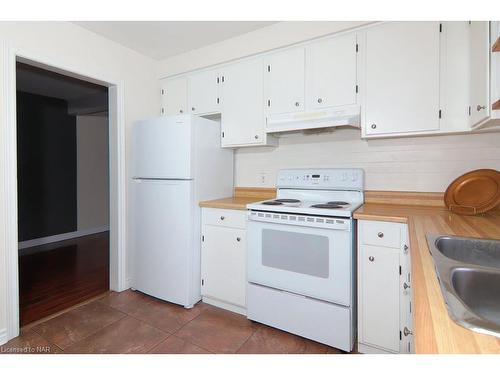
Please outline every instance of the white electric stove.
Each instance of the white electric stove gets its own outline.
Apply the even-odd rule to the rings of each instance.
[[[348,351],[352,350],[355,337],[355,222],[351,215],[363,202],[364,172],[360,169],[298,169],[280,171],[278,175],[276,199],[254,203],[247,205],[248,210],[247,314],[248,318]]]

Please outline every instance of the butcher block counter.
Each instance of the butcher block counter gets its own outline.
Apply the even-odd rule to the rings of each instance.
[[[265,200],[274,199],[276,196],[276,189],[272,188],[250,188],[236,187],[234,190],[234,195],[231,197],[199,202],[200,207],[212,208],[227,209],[246,210],[246,205],[252,203]]]
[[[452,213],[438,203],[433,206],[408,205],[379,203],[369,203],[377,200],[366,194],[366,204],[355,211],[354,218],[358,219],[408,223],[410,242],[412,271],[414,332],[415,353],[500,353],[500,339],[490,335],[480,334],[464,328],[458,325],[449,317],[426,240],[426,234],[440,234],[495,239],[500,239],[500,214],[498,210],[479,216],[464,216]],[[434,203],[438,202],[437,198]]]

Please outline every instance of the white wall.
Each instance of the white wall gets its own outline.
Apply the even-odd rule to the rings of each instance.
[[[235,154],[235,186],[274,186],[276,181],[276,172],[282,168],[335,167],[351,167],[364,168],[366,175],[366,190],[387,190],[443,192],[451,181],[460,175],[473,169],[486,168],[500,169],[500,133],[477,134],[371,140],[367,141],[361,140],[359,130],[349,129],[337,129],[334,133],[318,135],[295,135],[280,139],[278,148],[258,148],[238,149]],[[265,174],[266,183],[261,185],[261,174]]]
[[[6,48],[14,48],[44,61],[71,71],[78,72],[109,82],[123,83],[124,91],[124,119],[127,129],[127,144],[129,144],[129,135],[131,124],[136,120],[158,114],[159,98],[157,91],[158,84],[156,74],[157,62],[143,56],[129,49],[108,40],[69,22],[0,22],[0,82],[4,82],[6,71],[4,67]],[[4,186],[3,181],[0,186],[0,336],[6,325],[6,305],[5,258],[6,254],[3,229],[4,223],[5,202],[2,198],[4,194]],[[4,138],[4,133],[6,117],[2,112],[2,108],[0,104],[0,139]],[[0,175],[3,175],[4,163],[4,149],[0,153]],[[4,104],[7,99],[4,92],[0,91],[0,102]],[[0,83],[0,90],[4,87]]]
[[[77,116],[76,124],[77,144],[77,231],[105,228],[109,226],[109,178],[108,131],[108,116]]]

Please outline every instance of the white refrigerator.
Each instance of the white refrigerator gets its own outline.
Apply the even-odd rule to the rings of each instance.
[[[130,194],[129,234],[132,250],[132,288],[157,298],[190,308],[200,300],[201,217],[198,201],[231,196],[233,187],[233,151],[220,147],[220,123],[215,121],[189,115],[163,117],[138,122],[133,126],[131,155],[132,165],[132,176]]]

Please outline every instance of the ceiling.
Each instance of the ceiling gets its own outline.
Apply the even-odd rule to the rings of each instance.
[[[158,60],[163,59],[218,42],[268,26],[277,22],[251,21],[82,21],[73,23],[134,50],[142,54]]]

